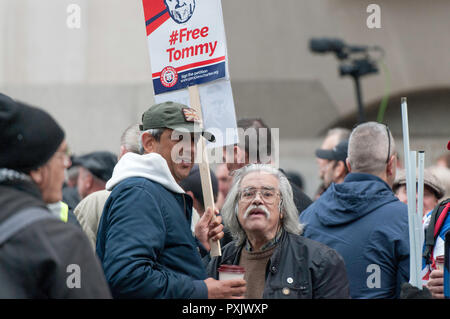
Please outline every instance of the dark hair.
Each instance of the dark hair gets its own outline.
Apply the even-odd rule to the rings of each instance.
[[[237,121],[237,127],[242,129],[246,131],[250,128],[256,129],[256,135],[257,139],[256,146],[256,158],[259,163],[264,155],[271,157],[272,153],[272,143],[273,143],[271,135],[271,130],[268,126],[262,119],[258,118],[243,118]],[[244,148],[247,155],[252,153],[250,148],[254,149],[254,146],[250,145],[250,137],[246,134],[240,144],[244,144]],[[264,136],[260,136],[260,129],[266,129],[267,134],[266,141],[262,140]],[[262,150],[262,145],[266,145],[266,154],[261,154]]]
[[[199,167],[196,163],[192,169],[188,177],[181,181],[180,185],[186,192],[191,191],[196,199],[205,210],[205,208],[202,187]],[[214,202],[216,202],[218,194],[218,182],[214,172],[210,170],[212,187],[213,192]]]

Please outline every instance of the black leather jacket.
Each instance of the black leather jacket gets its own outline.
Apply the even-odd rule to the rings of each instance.
[[[290,298],[295,299],[316,299],[321,298],[338,299],[349,298],[349,285],[343,259],[336,251],[318,242],[283,231],[281,239],[266,267],[266,278],[263,298],[270,299]],[[245,245],[237,246],[232,242],[223,247],[222,256],[212,258],[208,266],[208,275],[218,280],[218,267],[223,264],[239,265],[241,251]]]

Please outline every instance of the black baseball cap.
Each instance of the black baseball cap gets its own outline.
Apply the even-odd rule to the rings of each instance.
[[[111,152],[105,151],[98,151],[90,153],[81,156],[77,156],[73,158],[72,162],[72,166],[81,166],[89,171],[95,176],[100,179],[104,181],[108,181],[112,176],[113,171],[115,166],[117,162],[117,156]]]
[[[315,153],[318,158],[330,160],[345,161],[347,157],[348,147],[348,140],[345,140],[336,145],[333,149],[317,149]]]

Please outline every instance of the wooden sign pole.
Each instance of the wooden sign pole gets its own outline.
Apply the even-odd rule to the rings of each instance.
[[[200,138],[197,145],[197,151],[201,151],[201,161],[199,164],[199,170],[201,178],[203,196],[205,209],[209,207],[214,211],[215,207],[209,164],[207,151],[206,148],[206,143],[204,138]],[[190,100],[190,106],[196,110],[203,124],[202,115],[202,108],[200,100],[199,90],[197,85],[188,87]],[[211,240],[210,243],[211,248],[210,253],[211,257],[221,256],[221,251],[220,242]]]

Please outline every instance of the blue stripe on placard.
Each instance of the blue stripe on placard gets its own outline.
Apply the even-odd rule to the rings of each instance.
[[[178,73],[178,78],[177,82],[174,86],[170,87],[166,87],[162,85],[160,78],[153,79],[154,91],[156,95],[167,92],[181,89],[185,88],[189,86],[206,83],[217,79],[225,77],[225,61],[213,65],[203,66]]]

